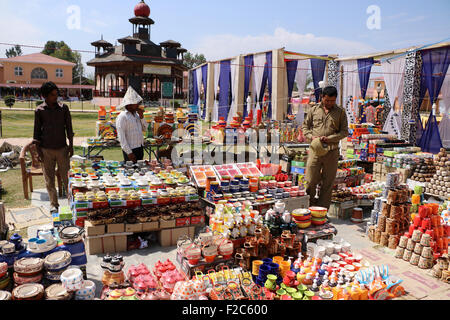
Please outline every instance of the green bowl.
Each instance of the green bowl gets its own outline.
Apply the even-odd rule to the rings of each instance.
[[[300,283],[297,287],[298,291],[302,293],[306,291],[307,289],[307,287],[305,285],[301,284]]]
[[[276,292],[278,296],[281,296],[286,295],[286,291],[283,289],[278,289],[280,290],[276,290],[278,291]]]
[[[293,294],[297,292],[298,291],[294,288],[289,287],[289,288],[286,289],[287,293],[292,296]]]
[[[295,300],[302,300],[303,296],[302,293],[298,292],[296,292],[292,294],[292,298]]]
[[[315,293],[311,291],[306,291],[305,290],[304,295],[310,299],[315,295]]]
[[[275,282],[277,280],[277,276],[272,274],[269,274],[267,277],[267,279],[273,282]]]

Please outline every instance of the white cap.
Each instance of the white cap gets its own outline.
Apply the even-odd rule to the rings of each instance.
[[[127,91],[124,97],[122,102],[118,108],[119,110],[124,109],[125,109],[125,107],[129,105],[140,104],[143,100],[141,96],[130,86],[129,86]]]

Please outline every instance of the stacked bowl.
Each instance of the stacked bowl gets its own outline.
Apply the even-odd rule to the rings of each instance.
[[[312,222],[312,218],[311,211],[307,209],[295,209],[292,214],[292,219],[293,217],[294,221],[300,229],[305,229],[310,227]]]
[[[328,211],[326,208],[318,207],[312,207],[308,209],[311,213],[312,219],[312,224],[316,226],[323,225],[327,222],[327,215]]]

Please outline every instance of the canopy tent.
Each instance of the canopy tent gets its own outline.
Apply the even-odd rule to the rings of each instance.
[[[236,58],[231,61],[231,89],[232,99],[227,121],[230,123],[237,114],[237,106],[238,104],[236,100],[236,96],[238,88],[237,87],[238,67],[239,62],[239,58]]]
[[[291,100],[294,86],[294,83],[297,83],[298,91],[300,97],[302,100],[303,95],[306,85],[307,77],[310,67],[310,59],[304,59],[302,60],[291,60],[286,62],[287,73],[288,89],[288,95],[289,101]],[[297,113],[301,114],[301,119],[303,123],[304,114],[303,109],[303,104],[300,104],[300,109]],[[292,107],[290,103],[288,106],[288,114],[292,114]]]

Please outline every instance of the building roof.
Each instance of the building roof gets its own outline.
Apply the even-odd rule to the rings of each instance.
[[[150,18],[149,18],[138,16],[139,17],[134,17],[129,19],[129,22],[133,24],[144,25],[152,25],[156,22]]]
[[[135,38],[131,36],[128,36],[120,39],[118,39],[118,42],[123,44],[126,43],[133,43],[137,44],[141,42],[141,39]]]
[[[173,40],[166,40],[168,41],[161,42],[160,45],[164,47],[175,47],[177,48],[181,47],[181,44]]]
[[[110,47],[114,46],[110,43],[102,39],[91,43],[92,46],[99,47]]]
[[[76,64],[71,62],[40,53],[36,53],[32,54],[20,56],[10,58],[6,58],[0,59],[0,61],[11,62],[29,63],[42,64],[58,65],[69,66],[75,66]]]
[[[180,53],[186,53],[188,50],[184,48],[179,48],[176,50]]]

